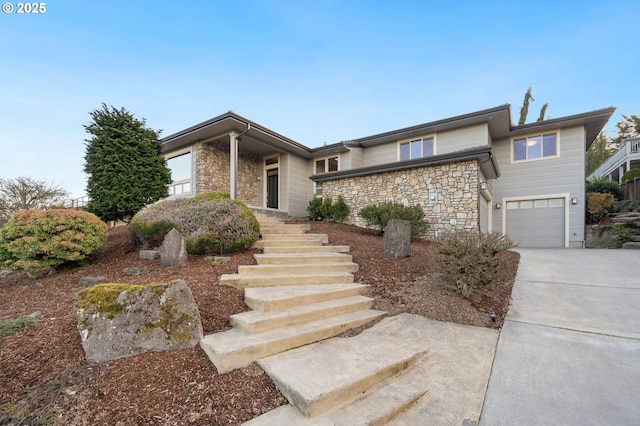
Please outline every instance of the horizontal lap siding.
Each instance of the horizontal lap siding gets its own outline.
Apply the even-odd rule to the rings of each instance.
[[[493,147],[502,175],[493,184],[494,209],[496,202],[502,202],[503,198],[526,197],[537,198],[541,196],[555,194],[569,194],[569,199],[576,197],[580,202],[576,205],[566,204],[569,211],[569,241],[578,243],[584,240],[584,172],[585,144],[584,129],[580,127],[559,130],[558,158],[516,163],[511,163],[511,139],[506,139],[495,141]],[[494,210],[493,219],[493,229],[502,231],[504,210]]]
[[[490,145],[488,138],[486,124],[484,124],[436,134],[436,154],[443,154],[455,152],[475,147]]]
[[[312,192],[313,182],[309,179],[310,173],[310,165],[309,161],[292,155],[287,155],[286,180],[288,187],[288,205],[283,205],[280,209],[288,211],[289,216],[307,216],[306,210],[309,201],[312,197]],[[285,191],[285,186],[281,186],[281,191]]]

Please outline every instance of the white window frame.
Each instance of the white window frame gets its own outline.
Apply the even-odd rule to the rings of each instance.
[[[541,161],[558,158],[560,157],[560,130],[553,130],[555,131],[550,131],[524,135],[511,138],[510,145],[510,163],[515,164],[526,163],[530,162]],[[527,153],[526,148],[526,140],[534,137],[540,137],[541,145],[541,156],[534,158],[527,158],[519,160],[515,160],[515,141],[525,139],[525,154]],[[555,135],[555,155],[544,156],[544,136],[551,135]]]
[[[313,163],[313,174],[329,173],[328,168],[329,163],[329,159],[335,158],[337,162],[337,171],[341,170],[340,169],[340,155],[332,155],[324,157],[314,158]],[[313,191],[314,195],[321,197],[322,195],[322,183],[318,184],[318,182],[314,182],[314,186]],[[323,159],[325,162],[325,170],[322,172],[317,172],[317,162],[322,161]],[[320,193],[317,192],[320,188]]]
[[[180,180],[178,181],[172,180],[171,184],[168,185],[169,189],[169,198],[176,198],[193,195],[195,190],[194,185],[194,156],[193,148],[189,147],[184,149],[166,154],[164,157],[168,165],[169,160],[189,153],[190,157],[189,178]],[[189,191],[183,191],[185,183],[189,185]],[[181,187],[181,192],[176,193],[176,188]]]
[[[398,141],[397,148],[397,157],[399,161],[403,161],[412,160],[417,158],[421,158],[430,157],[436,155],[436,135],[427,135],[408,139],[404,140]],[[421,141],[420,148],[421,152],[419,157],[411,157],[411,143],[417,141]],[[424,141],[428,139],[432,139],[433,153],[430,155],[424,156]],[[402,159],[401,154],[401,146],[408,144],[409,146],[409,158],[404,160]]]

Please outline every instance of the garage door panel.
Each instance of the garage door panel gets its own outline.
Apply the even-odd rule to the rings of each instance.
[[[564,199],[560,198],[552,199],[537,199],[506,202],[506,233],[522,247],[565,247],[565,212]]]

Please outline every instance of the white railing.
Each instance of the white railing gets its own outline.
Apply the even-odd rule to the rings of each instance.
[[[175,181],[171,183],[168,187],[169,196],[177,196],[192,193],[191,183],[191,179],[184,179],[186,180]]]
[[[623,163],[624,163],[629,155],[640,153],[640,137],[635,139],[630,139],[622,141],[618,151],[611,156],[593,172],[590,174],[589,178],[595,176],[604,176],[608,174]]]
[[[65,208],[70,208],[81,209],[86,207],[89,201],[88,196],[84,196],[74,199],[73,199],[65,203]]]

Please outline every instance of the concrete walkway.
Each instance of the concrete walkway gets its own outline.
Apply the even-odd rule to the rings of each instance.
[[[479,425],[640,425],[640,250],[519,249],[521,261],[512,296],[512,302],[500,335]]]

